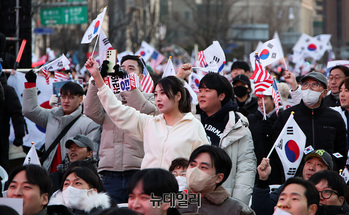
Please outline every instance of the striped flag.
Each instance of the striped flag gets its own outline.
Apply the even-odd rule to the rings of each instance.
[[[276,81],[274,80],[273,79],[272,90],[272,96],[275,106],[276,110],[276,114],[278,115],[279,109],[279,102],[281,101],[281,97],[277,87]]]
[[[141,58],[140,59],[143,65],[143,76],[144,76],[142,80],[141,79],[141,84],[143,92],[150,93],[154,92],[153,91],[154,85],[154,83],[150,75],[148,70],[147,70],[146,66]]]
[[[198,51],[198,59],[201,67],[207,67],[208,65],[206,61],[205,54],[204,56],[204,51],[200,51],[199,53]]]
[[[163,55],[158,52],[159,51],[154,50],[154,51],[151,57],[150,66],[155,70],[156,67],[161,64],[161,62],[166,58]]]
[[[48,71],[43,68],[45,67],[42,67],[41,71],[42,71],[45,78],[47,84],[49,84],[50,83],[49,78],[49,72]]]
[[[256,55],[255,58],[255,70],[253,74],[250,78],[251,79],[253,79],[255,84],[255,93],[257,97],[263,97],[263,92],[271,86],[273,82],[273,80],[271,76],[264,68],[261,64],[260,64],[258,55]]]
[[[64,73],[56,71],[55,73],[55,77],[54,82],[57,82],[64,81],[68,80],[68,78]]]

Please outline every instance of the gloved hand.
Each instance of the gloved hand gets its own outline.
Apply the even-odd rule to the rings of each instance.
[[[100,72],[102,77],[104,78],[105,77],[109,74],[108,73],[109,65],[108,67],[109,62],[108,60],[104,60],[102,64]]]
[[[26,77],[27,82],[32,83],[36,83],[36,79],[37,77],[33,70],[28,71],[25,75],[25,79]]]
[[[113,68],[115,72],[114,72],[113,76],[115,76],[115,75],[119,77],[119,78],[123,78],[123,76],[127,74],[127,72],[117,64],[113,67]]]
[[[23,143],[23,139],[22,138],[18,138],[16,136],[13,142],[14,145],[17,146],[17,147],[22,145]]]
[[[273,127],[271,122],[269,121],[271,120],[262,120],[262,134],[263,140],[264,142],[273,144],[272,142],[274,138],[274,132],[272,127]]]
[[[58,100],[58,98],[56,94],[55,94],[51,95],[49,102],[49,104],[52,108],[53,107],[57,106]]]

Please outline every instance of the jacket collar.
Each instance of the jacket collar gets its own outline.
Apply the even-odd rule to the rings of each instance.
[[[248,127],[248,121],[245,116],[242,115],[237,112],[231,111],[229,113],[229,120],[223,132],[222,138],[220,143],[222,148],[225,148],[234,143],[245,136],[246,134],[245,129],[239,129],[243,127]],[[227,137],[226,136],[233,130],[237,131],[233,134],[235,135],[230,135]],[[222,141],[224,138],[229,138],[229,141]],[[235,118],[238,117],[238,119]]]
[[[59,108],[53,108],[51,114],[52,112],[53,117],[59,118],[60,117],[65,116],[64,113],[63,108],[61,107],[57,107]],[[77,116],[81,113],[82,113],[82,107],[80,104],[77,109],[75,111],[68,115],[66,116],[71,116],[75,118]]]
[[[221,205],[224,201],[230,197],[230,193],[221,186],[219,186],[213,191],[205,195],[203,198],[205,198],[209,201],[216,205]]]

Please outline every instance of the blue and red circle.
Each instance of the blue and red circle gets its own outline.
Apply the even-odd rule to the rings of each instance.
[[[285,153],[288,160],[293,163],[298,160],[298,159],[300,155],[300,150],[297,143],[293,140],[289,140],[285,145]]]
[[[260,56],[259,56],[261,60],[264,60],[268,58],[270,54],[269,50],[265,49],[263,49],[260,54]]]
[[[95,24],[94,29],[93,35],[94,34],[98,31],[98,30],[100,23],[99,19]]]
[[[308,48],[309,51],[313,51],[317,50],[317,46],[314,44],[309,44],[307,48]]]
[[[141,56],[145,56],[146,52],[145,54],[145,51],[142,50],[140,53]]]

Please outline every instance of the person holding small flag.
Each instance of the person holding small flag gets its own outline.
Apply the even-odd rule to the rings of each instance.
[[[324,149],[331,154],[338,153],[342,156],[335,159],[335,170],[343,169],[347,159],[347,153],[346,128],[343,120],[338,112],[335,111],[325,105],[324,104],[323,99],[327,94],[328,83],[326,77],[322,74],[318,72],[310,72],[301,79],[301,86],[302,100],[299,104],[287,109],[279,115],[274,127],[276,138],[281,131],[293,110],[294,112],[294,119],[306,136],[306,143],[305,147],[312,146],[314,150],[320,148]],[[282,171],[273,173],[279,174],[279,177],[283,177]],[[275,160],[272,162],[281,162]]]
[[[251,208],[259,215],[269,215],[273,213],[276,204],[279,198],[280,193],[284,189],[285,185],[283,184],[276,189],[270,193],[269,179],[272,169],[269,158],[264,158],[260,164],[257,168],[259,177],[255,186],[253,189],[252,202]],[[333,171],[334,165],[331,155],[323,149],[319,149],[311,151],[305,156],[304,161],[304,165],[300,169],[301,175],[303,179],[307,180],[311,177],[316,173],[328,169]]]
[[[242,75],[237,75],[233,80],[232,84],[234,90],[235,100],[239,107],[239,111],[247,117],[250,114],[255,113],[258,107],[257,100],[257,98],[253,97],[251,94],[252,90],[251,83],[249,79],[246,75],[240,74]]]
[[[23,115],[41,127],[46,129],[45,142],[45,152],[40,158],[44,168],[50,172],[54,172],[57,171],[57,166],[65,158],[67,151],[64,144],[68,139],[73,137],[78,134],[82,134],[88,136],[94,143],[93,151],[97,152],[99,146],[100,136],[100,126],[82,113],[83,88],[75,82],[68,82],[64,84],[60,90],[61,96],[61,106],[50,109],[46,109],[39,106],[37,99],[36,75],[32,70],[26,73],[25,77],[28,81],[24,83],[26,88],[23,91],[23,102],[22,111]]]

